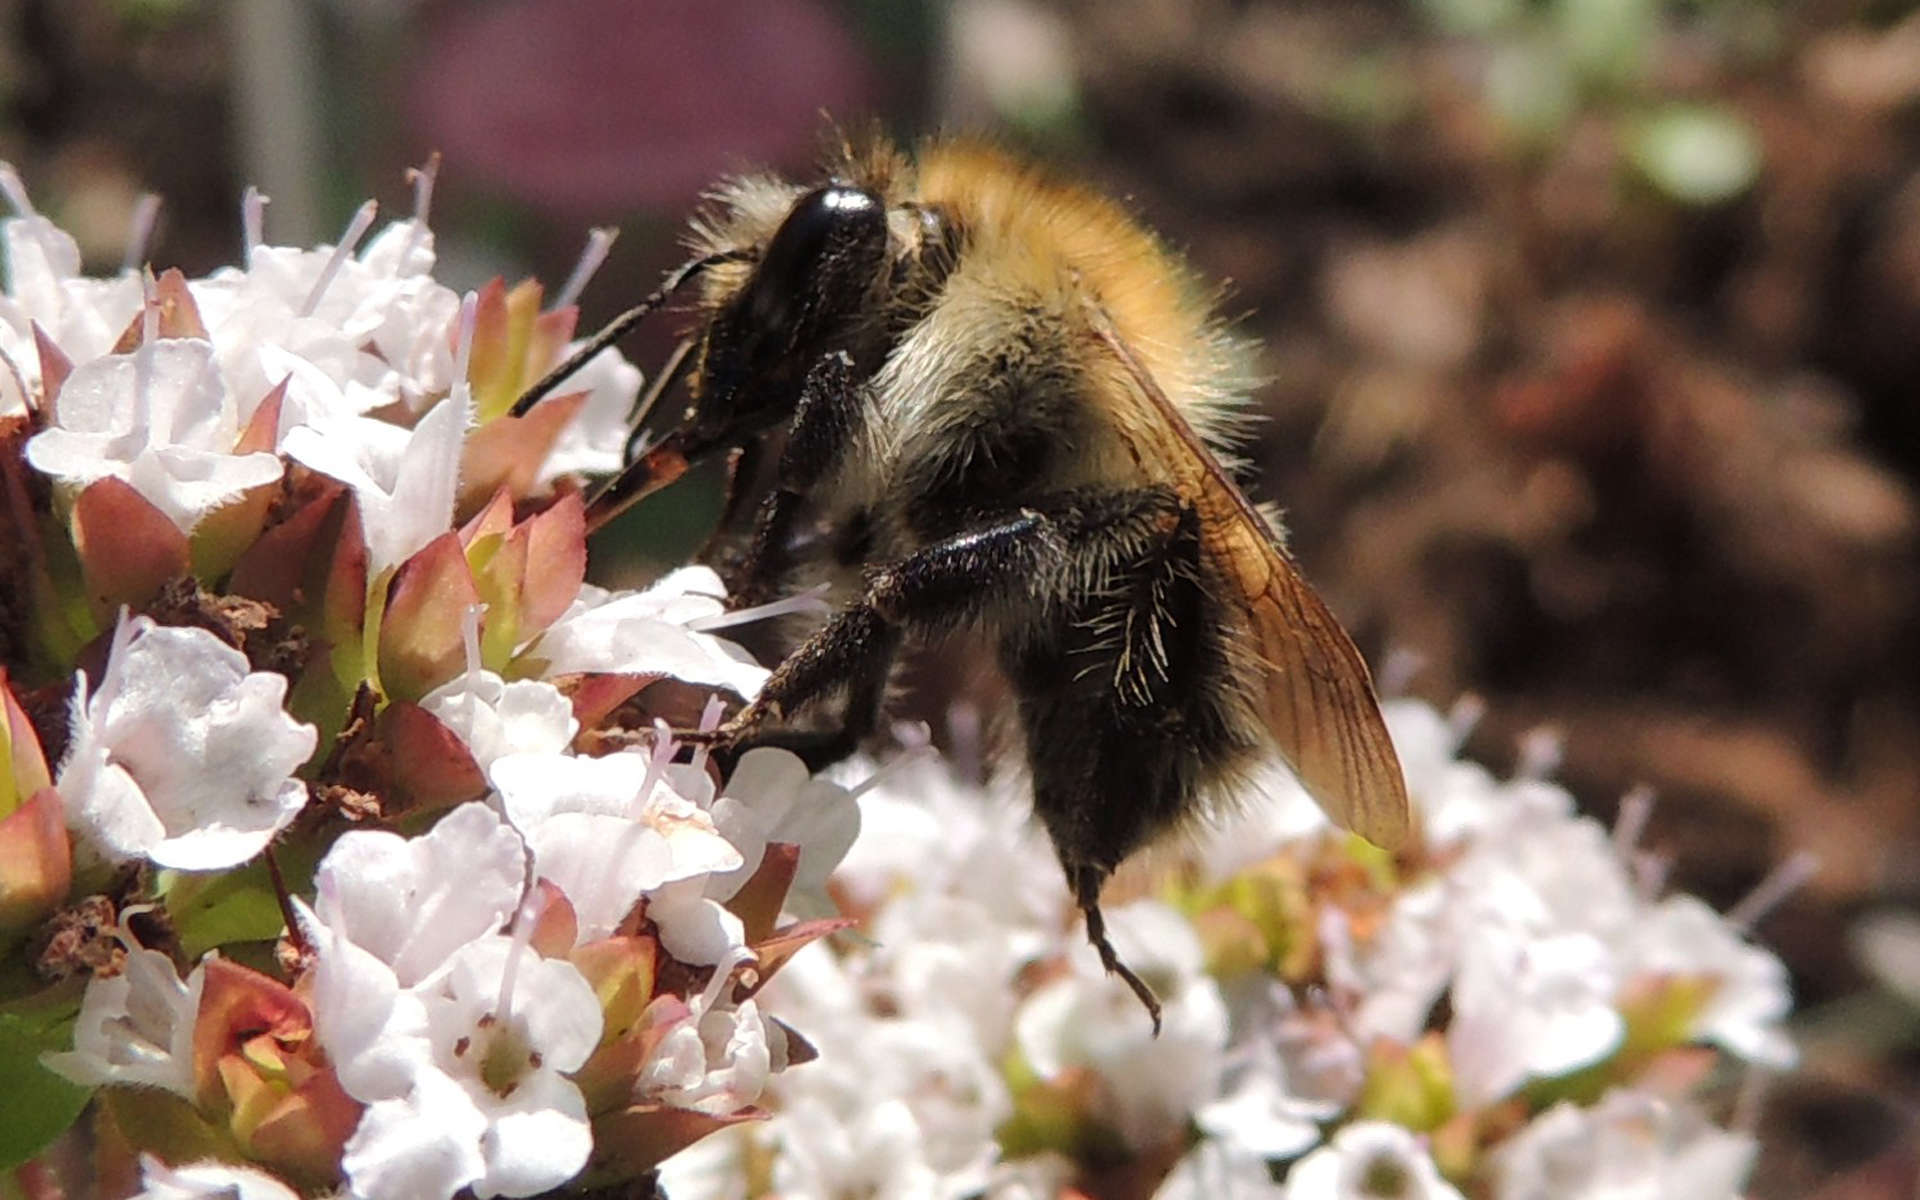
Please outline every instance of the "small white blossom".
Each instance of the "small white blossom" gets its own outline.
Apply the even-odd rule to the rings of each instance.
[[[1217,1094],[1228,1030],[1226,1009],[1216,983],[1202,972],[1202,950],[1188,922],[1158,902],[1141,901],[1108,911],[1109,935],[1118,954],[1154,988],[1163,1005],[1163,1024],[1158,1036],[1125,983],[1106,974],[1089,947],[1077,947],[1071,958],[1076,971],[1037,990],[1022,1005],[1015,1022],[1015,1039],[1028,1065],[1043,1078],[1055,1078],[1073,1067],[1091,1068],[1106,1085],[1110,1101],[1105,1111],[1128,1145],[1141,1149],[1162,1145],[1177,1136],[1190,1112]]]
[[[737,848],[744,862],[734,871],[714,874],[708,881],[706,895],[722,901],[732,896],[756,871],[769,843],[792,844],[800,849],[792,891],[816,897],[815,907],[825,912],[831,905],[821,897],[828,876],[852,845],[859,831],[859,809],[850,791],[827,780],[813,778],[797,754],[766,746],[743,754],[711,810],[715,828]]]
[[[464,1101],[482,1116],[485,1127],[478,1137],[483,1173],[470,1184],[479,1197],[536,1195],[564,1183],[584,1166],[593,1146],[582,1095],[566,1074],[579,1069],[598,1042],[603,1024],[599,1002],[589,984],[569,962],[541,958],[509,938],[493,935],[457,950],[437,982],[422,989],[435,1069],[460,1085]],[[442,1103],[457,1103],[448,1093]]]
[[[644,592],[610,593],[586,584],[572,605],[521,656],[542,664],[539,674],[547,678],[576,673],[602,673],[671,678],[690,684],[728,689],[743,696],[755,695],[769,674],[740,648],[696,629],[700,622],[720,618],[725,613],[724,590],[717,575],[704,566],[677,569]]]
[[[426,835],[408,840],[384,831],[351,831],[341,836],[321,863],[316,876],[316,904],[301,922],[317,953],[313,1007],[316,1032],[349,1095],[366,1102],[402,1097],[427,1052],[426,1014],[413,989],[443,972],[454,953],[469,941],[498,930],[519,903],[525,881],[526,851],[521,838],[483,803],[468,803],[448,813]]]
[[[125,1085],[160,1088],[190,1101],[195,1097],[193,1070],[193,1037],[205,973],[197,966],[183,982],[169,955],[141,947],[128,937],[128,953],[121,974],[89,981],[74,1029],[74,1051],[44,1054],[41,1061],[51,1070],[82,1086]]]
[[[151,1155],[142,1154],[140,1159],[143,1188],[132,1200],[297,1200],[299,1193],[276,1177],[258,1169],[216,1161],[210,1161],[171,1167]]]
[[[1415,1135],[1399,1125],[1368,1120],[1343,1127],[1325,1145],[1299,1161],[1287,1175],[1287,1200],[1463,1200],[1459,1191],[1445,1181]]]
[[[400,563],[451,528],[461,457],[472,408],[470,390],[462,384],[417,422],[410,432],[371,418],[349,418],[291,429],[282,440],[282,449],[290,457],[351,487],[359,506],[374,576]]]
[[[165,339],[143,344],[130,353],[101,356],[79,364],[62,387],[53,425],[31,438],[26,455],[35,469],[78,487],[109,476],[123,480],[185,532],[191,532],[204,516],[249,489],[278,481],[285,467],[272,453],[234,454],[239,435],[239,415],[213,365],[213,347],[202,339]]]
[[[1644,916],[1625,937],[1624,958],[1630,972],[1652,976],[1706,976],[1711,979],[1710,992],[1693,1025],[1693,1035],[1748,1061],[1777,1070],[1791,1069],[1797,1060],[1797,1050],[1782,1026],[1791,1009],[1791,992],[1786,968],[1775,955],[1746,943],[1728,922],[1697,898],[1678,894],[1665,899]]]
[[[1620,1197],[1643,1197],[1647,1200],[1738,1200],[1758,1149],[1752,1136],[1717,1129],[1696,1111],[1647,1094],[1621,1089],[1609,1092],[1596,1107],[1585,1109],[1564,1102],[1545,1112],[1499,1149],[1495,1157],[1497,1200],[1613,1200]]]
[[[740,852],[718,832],[708,811],[676,790],[675,784],[694,774],[638,752],[620,752],[596,758],[547,754],[510,754],[495,760],[490,772],[506,816],[527,837],[539,875],[558,885],[574,906],[582,942],[609,935],[641,896],[671,883],[741,866]]]
[[[299,812],[307,799],[306,785],[290,775],[314,753],[318,731],[289,717],[282,707],[288,681],[279,674],[251,671],[245,657],[203,629],[159,626],[146,617],[122,618],[99,686],[90,694],[84,674],[77,676],[72,711],[72,745],[57,782],[73,825],[93,851],[113,862],[143,856],[162,866],[188,870],[217,870],[250,860]]]
[[[468,669],[424,696],[419,704],[462,740],[483,773],[498,759],[511,754],[558,755],[567,749],[580,729],[569,700],[553,685],[539,680],[508,680],[480,665],[479,630],[480,606],[476,605],[462,619]]]
[[[1614,1050],[1624,1033],[1624,1021],[1612,1005],[1620,983],[1615,962],[1602,943],[1588,934],[1572,933],[1525,939],[1497,926],[1487,926],[1467,937],[1453,987],[1454,1018],[1446,1034],[1457,1094],[1463,1103],[1474,1108],[1501,1098],[1529,1078],[1558,1076],[1590,1064]]]
[[[29,325],[36,322],[72,362],[81,363],[107,353],[141,308],[143,295],[141,279],[129,270],[112,279],[93,279],[81,275],[81,254],[76,240],[34,210],[17,175],[9,165],[0,162],[0,189],[18,215],[0,222],[0,249],[4,250],[7,272],[6,294],[0,301],[0,323],[9,333],[1,344],[32,387],[40,384],[38,358]]]

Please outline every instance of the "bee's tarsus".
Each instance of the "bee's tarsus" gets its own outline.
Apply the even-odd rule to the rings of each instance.
[[[1089,940],[1097,952],[1104,969],[1122,980],[1145,1008],[1152,1021],[1152,1032],[1156,1038],[1162,1029],[1162,1009],[1159,1000],[1146,982],[1121,960],[1107,937],[1104,918],[1097,900],[1087,900],[1088,888],[1097,896],[1100,874],[1092,868],[1081,868],[1076,886]],[[1091,875],[1092,883],[1086,882]]]

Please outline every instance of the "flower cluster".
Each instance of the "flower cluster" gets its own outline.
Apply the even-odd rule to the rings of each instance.
[[[725,773],[671,736],[756,693],[767,672],[713,631],[735,621],[712,571],[687,567],[636,593],[590,586],[580,477],[618,466],[640,374],[611,352],[523,418],[510,407],[572,344],[574,310],[529,283],[458,296],[433,280],[432,169],[416,173],[414,213],[376,232],[370,203],[333,248],[267,245],[261,196],[244,202],[245,264],[193,280],[177,272],[84,276],[76,247],[0,164],[7,288],[0,296],[0,572],[0,831],[0,1025],[13,1120],[0,1133],[0,1168],[32,1161],[81,1120],[97,1194],[392,1197],[513,1196],[637,1185],[656,1171],[673,1200],[716,1196],[1462,1196],[1734,1195],[1752,1159],[1752,1139],[1714,1124],[1697,1097],[1719,1064],[1787,1065],[1785,975],[1730,922],[1641,871],[1629,831],[1605,832],[1539,777],[1501,782],[1457,757],[1459,729],[1427,708],[1398,703],[1389,714],[1418,810],[1416,845],[1396,858],[1330,829],[1284,770],[1254,783],[1264,802],[1180,855],[1117,882],[1108,899],[1112,941],[1165,1003],[1160,1035],[1083,942],[1055,860],[1017,798],[959,783],[929,755],[819,778],[784,750],[749,750]]]
[[[528,284],[459,297],[432,279],[431,169],[416,174],[415,213],[374,233],[370,203],[335,247],[289,248],[262,241],[263,197],[246,197],[246,265],[190,280],[177,272],[86,278],[72,239],[34,209],[18,177],[0,165],[8,287],[0,299],[0,458],[7,484],[0,555],[16,605],[1,606],[0,951],[11,957],[2,1021],[34,1017],[8,1088],[47,1121],[0,1132],[0,1160],[11,1166],[41,1152],[92,1096],[99,1189],[159,1196],[340,1190],[365,1199],[538,1194],[566,1184],[618,1186],[717,1128],[755,1118],[768,1079],[813,1052],[757,995],[792,953],[846,922],[792,919],[854,838],[856,806],[780,750],[747,754],[722,789],[706,754],[680,754],[658,713],[705,695],[751,697],[767,672],[706,629],[731,621],[712,571],[687,568],[638,593],[589,586],[580,476],[618,466],[641,376],[611,352],[526,418],[508,414],[514,398],[569,351],[575,312]]]
[[[1157,1040],[1130,995],[1081,943],[1048,846],[1025,822],[1017,799],[956,784],[942,764],[924,763],[891,774],[859,796],[864,831],[831,884],[873,939],[804,953],[763,994],[808,1028],[824,1068],[780,1077],[769,1088],[770,1121],[729,1131],[667,1162],[663,1176],[673,1200],[728,1196],[839,1195],[1036,1197],[1109,1192],[1118,1178],[1157,1177],[1160,1200],[1268,1196],[1298,1200],[1481,1196],[1536,1200],[1625,1195],[1737,1197],[1756,1152],[1752,1136],[1714,1124],[1702,1104],[1703,1083],[1715,1068],[1785,1069],[1795,1056],[1781,1029],[1790,1001],[1784,967],[1693,897],[1665,895],[1624,836],[1577,814],[1565,790],[1533,776],[1502,782],[1456,755],[1464,729],[1422,704],[1390,702],[1387,712],[1416,806],[1417,846],[1394,858],[1334,829],[1283,771],[1255,784],[1268,801],[1199,839],[1177,860],[1116,887],[1134,898],[1109,906],[1112,940],[1165,1001],[1165,1027]]]

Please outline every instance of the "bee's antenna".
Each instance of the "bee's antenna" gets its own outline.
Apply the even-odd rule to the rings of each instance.
[[[660,399],[685,373],[692,361],[692,353],[697,343],[692,337],[679,342],[668,359],[658,370],[628,416],[628,424],[631,428],[624,455],[626,461],[633,461],[639,451],[646,421]]]
[[[594,356],[621,338],[643,319],[662,306],[684,285],[716,265],[751,258],[752,251],[735,249],[720,252],[690,261],[670,272],[659,287],[630,309],[612,319],[578,350],[523,393],[509,411],[515,417],[524,416],[539,401],[579,370]]]

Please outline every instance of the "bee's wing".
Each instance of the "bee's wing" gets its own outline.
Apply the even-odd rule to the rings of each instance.
[[[1354,644],[1273,537],[1265,523],[1113,327],[1106,314],[1090,301],[1095,331],[1117,356],[1157,418],[1181,444],[1166,464],[1199,511],[1204,546],[1243,606],[1253,644],[1246,649],[1262,658],[1266,669],[1261,697],[1265,723],[1278,748],[1310,794],[1337,823],[1388,849],[1398,847],[1407,837],[1410,817],[1403,775],[1375,696],[1367,667]]]

